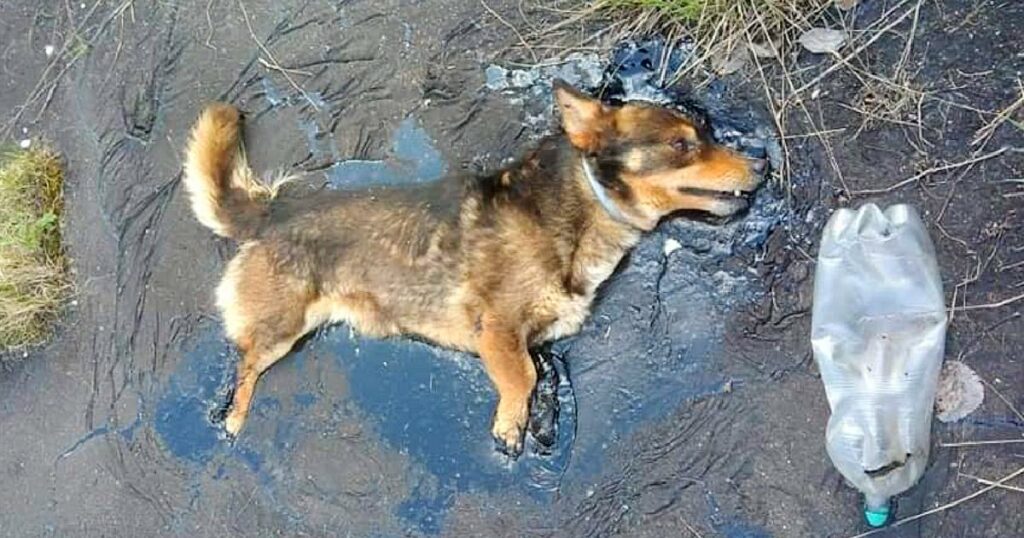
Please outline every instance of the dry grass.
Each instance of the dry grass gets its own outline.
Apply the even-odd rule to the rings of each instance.
[[[628,37],[658,33],[671,37],[686,37],[693,40],[699,54],[670,77],[670,83],[699,69],[719,70],[719,66],[738,54],[746,54],[748,48],[755,48],[759,54],[779,54],[804,30],[811,28],[812,23],[833,0],[594,0],[568,13],[572,14],[553,27],[544,28],[543,33],[546,37],[577,22],[592,20],[611,22],[613,30],[604,36],[615,41]]]
[[[49,334],[53,321],[70,289],[66,272],[67,266],[62,247],[60,223],[63,210],[63,175],[58,155],[47,149],[0,150],[0,351],[40,342]]]

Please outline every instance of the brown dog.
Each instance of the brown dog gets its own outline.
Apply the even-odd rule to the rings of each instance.
[[[187,152],[185,184],[198,220],[219,235],[242,242],[217,289],[217,303],[223,315],[227,335],[243,353],[226,430],[234,436],[242,429],[259,375],[291,350],[298,338],[324,323],[344,322],[370,336],[417,335],[439,345],[479,354],[500,397],[491,432],[510,454],[519,454],[537,375],[527,347],[575,333],[587,315],[597,289],[641,235],[673,211],[691,209],[729,216],[747,206],[740,193],[755,189],[760,165],[714,143],[706,131],[681,113],[644,102],[610,106],[556,82],[555,95],[565,135],[550,136],[522,160],[494,174],[480,177],[452,177],[425,185],[321,193],[303,198],[275,197],[277,188],[259,184],[240,150],[240,115],[232,105],[214,104],[204,111],[195,126]]]

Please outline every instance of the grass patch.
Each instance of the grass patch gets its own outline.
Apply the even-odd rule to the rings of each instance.
[[[29,150],[0,149],[0,351],[41,342],[48,336],[58,312],[70,289],[70,282],[67,276],[67,261],[63,253],[60,224],[63,211],[63,173],[59,157],[47,147]]]
[[[724,3],[713,0],[605,0],[597,3],[600,9],[619,10],[649,10],[654,12],[660,17],[683,23],[693,23],[699,21],[703,13],[707,10],[712,13],[719,12],[723,9]]]
[[[720,71],[720,66],[728,63],[739,54],[747,54],[748,48],[756,48],[756,52],[763,55],[778,55],[789,49],[798,34],[807,29],[834,0],[594,0],[586,10],[594,15],[621,22],[618,37],[628,37],[658,33],[671,37],[687,37],[693,40],[699,52],[697,57],[671,78],[677,79],[699,68],[711,66],[712,70]]]

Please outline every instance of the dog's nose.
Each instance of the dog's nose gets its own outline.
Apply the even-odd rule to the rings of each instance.
[[[745,146],[740,150],[742,154],[749,162],[751,170],[756,174],[762,174],[765,172],[767,165],[767,150],[762,144],[751,144]]]
[[[767,150],[763,144],[749,144],[742,148],[741,151],[747,158],[762,160],[767,158]]]

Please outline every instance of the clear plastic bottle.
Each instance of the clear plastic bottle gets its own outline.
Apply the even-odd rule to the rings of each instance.
[[[890,498],[912,487],[924,472],[929,455],[931,419],[938,378],[943,357],[947,317],[941,281],[932,243],[916,210],[906,205],[894,205],[884,212],[872,203],[855,210],[841,209],[832,215],[824,230],[816,269],[812,321],[812,345],[832,413],[826,431],[827,452],[840,473],[866,496],[865,517],[872,526],[882,526],[889,519]]]

